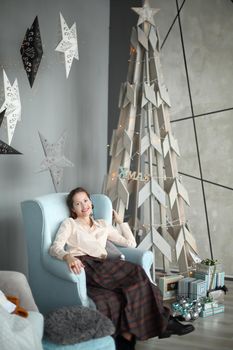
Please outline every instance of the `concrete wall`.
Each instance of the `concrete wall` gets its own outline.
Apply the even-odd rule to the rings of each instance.
[[[176,19],[162,49],[162,62],[172,104],[171,113],[173,131],[178,140],[181,152],[181,157],[178,163],[179,170],[182,175],[182,180],[188,191],[192,207],[187,208],[187,217],[191,228],[196,238],[201,258],[212,257],[223,263],[226,274],[233,276],[232,258],[233,242],[231,238],[233,219],[231,214],[233,207],[233,186],[232,175],[233,159],[232,155],[233,143],[233,106],[232,99],[233,87],[232,83],[233,73],[232,57],[233,53],[233,35],[230,29],[233,24],[233,4],[230,0],[181,1],[177,3],[181,8],[180,15],[177,19],[177,4],[175,0],[150,0],[151,6],[162,8],[157,17],[157,20],[163,41],[174,19]]]
[[[201,258],[212,257],[222,262],[227,275],[233,276],[232,256],[233,242],[231,238],[233,223],[233,182],[232,178],[233,158],[232,154],[233,144],[233,104],[232,100],[233,90],[232,80],[233,76],[233,35],[231,29],[233,25],[233,3],[229,0],[178,0],[148,0],[151,7],[160,8],[160,12],[155,15],[155,22],[158,26],[162,43],[161,58],[165,80],[167,84],[172,105],[171,116],[173,132],[179,143],[181,157],[178,161],[178,167],[184,184],[189,194],[191,206],[186,208],[186,214],[190,228],[196,238]],[[125,80],[126,73],[122,80],[115,74],[115,78],[110,82],[110,86],[116,84],[120,87],[120,82]],[[111,96],[112,100],[118,101],[118,93],[115,91],[115,96]],[[130,36],[122,37],[122,41],[129,42]],[[118,8],[118,21],[120,22],[120,8]],[[109,111],[109,115],[116,110],[112,107]],[[132,0],[130,6],[136,6]],[[110,62],[110,71],[114,64]],[[124,70],[123,65],[118,68]],[[118,52],[122,49],[118,46]],[[178,17],[178,8],[180,12]],[[136,19],[133,25],[137,23]]]
[[[11,146],[20,151],[24,155],[0,155],[0,269],[14,269],[25,272],[27,263],[20,206],[21,201],[45,194],[55,192],[49,171],[37,173],[44,155],[38,134],[38,130],[52,143],[58,140],[63,131],[67,130],[67,141],[65,149],[65,156],[75,164],[74,168],[65,168],[63,181],[60,187],[60,191],[68,191],[78,185],[86,186],[91,192],[100,192],[106,168],[107,121],[108,57],[109,33],[109,0],[40,0],[2,0],[0,7],[0,64],[5,70],[11,82],[17,77],[19,86],[22,106],[22,120],[17,125]],[[34,85],[30,88],[23,66],[19,50],[27,28],[30,26],[38,14],[44,53]],[[74,60],[68,80],[65,75],[64,59],[54,50],[60,40],[60,25],[59,12],[62,13],[69,27],[76,21],[78,33],[80,61]],[[4,101],[2,74],[0,70],[0,103]]]

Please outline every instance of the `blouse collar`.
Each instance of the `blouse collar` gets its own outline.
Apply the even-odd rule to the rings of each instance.
[[[93,226],[100,227],[101,227],[101,225],[98,221],[93,218],[93,216],[90,217],[90,218],[92,222],[92,226],[89,228],[92,228]],[[79,221],[74,220],[77,224],[82,225]]]

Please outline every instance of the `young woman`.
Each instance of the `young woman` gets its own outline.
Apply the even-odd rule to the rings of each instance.
[[[170,315],[170,310],[163,306],[159,289],[151,282],[143,269],[135,264],[121,260],[114,260],[108,259],[106,248],[107,239],[123,247],[136,247],[136,242],[128,224],[123,222],[119,215],[113,210],[113,220],[119,225],[120,231],[108,224],[103,220],[93,220],[92,211],[93,206],[89,194],[85,189],[78,187],[70,192],[67,198],[67,204],[70,211],[70,218],[65,219],[59,229],[50,250],[51,255],[66,262],[70,270],[78,275],[84,267],[87,281],[87,293],[94,301],[98,310],[111,319],[116,329],[115,338],[117,350],[134,350],[136,339],[145,340],[152,337],[166,338],[173,334],[182,335],[189,333],[195,329],[191,324],[183,325]]]

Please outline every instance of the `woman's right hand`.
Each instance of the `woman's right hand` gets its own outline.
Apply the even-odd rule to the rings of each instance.
[[[71,254],[66,254],[63,258],[63,260],[65,260],[68,266],[70,271],[76,274],[80,274],[82,268],[84,268],[84,266],[81,260],[70,255]]]

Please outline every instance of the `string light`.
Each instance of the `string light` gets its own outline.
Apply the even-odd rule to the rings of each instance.
[[[170,228],[183,226],[186,223],[181,221],[181,223],[179,224],[170,225],[160,224],[144,224],[143,226],[147,229],[152,227],[157,228]]]
[[[152,57],[148,57],[148,59],[139,60],[135,60],[129,59],[128,62],[131,63],[131,62],[135,63],[140,64],[153,60],[157,59],[156,58],[155,56],[150,56]]]
[[[155,228],[171,228],[184,226],[188,221],[183,218],[179,219],[178,219],[171,221],[169,225],[165,224],[142,224],[141,226],[146,229]],[[135,230],[139,229],[136,227],[131,228],[134,230]],[[178,222],[179,222],[179,224],[175,224]],[[172,222],[172,226],[171,224]]]
[[[130,54],[135,54],[137,52],[136,48],[135,48],[132,46],[130,46]]]
[[[153,82],[158,82],[158,79],[156,78],[151,80],[147,81],[149,80],[145,80],[142,82],[132,82],[134,83],[129,85],[133,86],[132,85],[140,86],[145,84],[145,83],[149,85],[150,84],[155,83]]]

